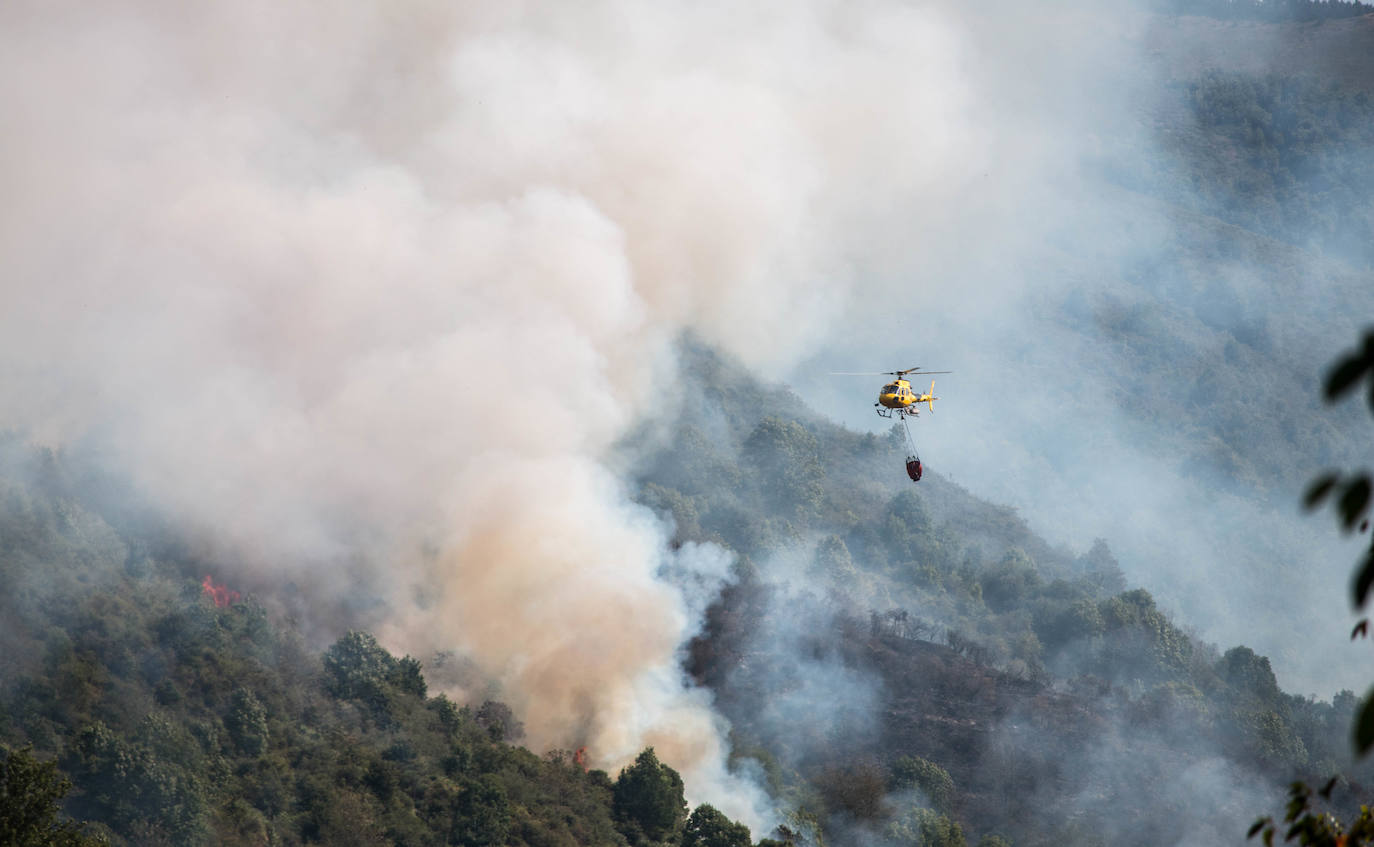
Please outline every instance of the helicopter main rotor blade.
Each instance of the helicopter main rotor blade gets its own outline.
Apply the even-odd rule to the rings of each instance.
[[[904,376],[910,374],[948,374],[954,372],[948,371],[923,371],[918,368],[889,372],[828,372],[829,375],[879,376],[879,375]]]

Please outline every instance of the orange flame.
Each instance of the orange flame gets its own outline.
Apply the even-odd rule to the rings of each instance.
[[[206,575],[202,582],[203,593],[211,597],[216,607],[226,607],[239,600],[241,596],[239,592],[231,590],[225,585],[216,586],[210,575]]]
[[[581,746],[576,750],[573,758],[575,763],[585,771],[587,770],[586,755],[586,746]]]

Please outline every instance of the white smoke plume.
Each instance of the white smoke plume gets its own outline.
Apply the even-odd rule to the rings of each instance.
[[[385,642],[416,653],[452,647],[470,654],[525,716],[534,747],[586,743],[595,764],[616,768],[648,743],[685,772],[690,791],[756,823],[747,796],[727,784],[719,724],[704,694],[683,684],[676,655],[695,625],[694,604],[655,576],[668,557],[661,526],[628,501],[604,457],[634,421],[671,403],[671,344],[685,328],[760,367],[794,360],[851,292],[867,249],[910,243],[926,209],[940,209],[982,171],[985,142],[972,115],[960,27],[936,8],[879,0],[858,3],[404,2],[337,4],[294,2],[19,2],[0,7],[0,111],[0,422],[48,443],[94,443],[152,498],[261,587],[288,577],[323,593],[331,581],[388,591]]]

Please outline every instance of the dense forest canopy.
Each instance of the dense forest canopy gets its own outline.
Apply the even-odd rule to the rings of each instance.
[[[1374,105],[1359,46],[1374,8],[1360,3],[1168,0],[1146,15],[1160,85],[1082,146],[1090,152],[1049,176],[1011,173],[1059,137],[1006,133],[1029,152],[991,181],[1070,180],[1053,209],[958,172],[962,207],[881,152],[951,168],[966,137],[935,138],[968,104],[945,100],[945,43],[901,40],[940,31],[905,13],[820,39],[799,19],[800,41],[850,78],[891,83],[885,60],[934,57],[889,100],[863,100],[878,84],[804,86],[768,101],[774,71],[752,39],[737,49],[706,21],[732,72],[720,88],[691,72],[658,89],[612,74],[638,120],[614,125],[613,95],[561,98],[616,62],[559,65],[573,52],[510,40],[447,64],[423,52],[408,59],[469,93],[490,146],[464,146],[465,132],[428,126],[429,101],[393,103],[386,49],[358,61],[367,108],[304,106],[252,74],[186,79],[293,115],[282,142],[227,118],[217,126],[245,169],[264,168],[289,213],[242,190],[174,198],[170,217],[101,222],[95,231],[176,232],[191,246],[150,251],[200,282],[224,270],[195,227],[243,203],[229,254],[280,289],[318,278],[366,290],[374,273],[404,286],[386,304],[304,298],[289,327],[231,289],[138,289],[137,308],[101,299],[102,283],[38,300],[53,303],[186,319],[145,347],[87,328],[92,359],[134,350],[99,379],[50,373],[42,332],[12,325],[15,417],[0,447],[0,840],[19,844],[790,845],[1055,845],[1232,843],[1297,780],[1327,788],[1299,799],[1348,817],[1368,798],[1374,772],[1349,746],[1360,692],[1322,689],[1327,633],[1304,631],[1317,614],[1343,636],[1342,606],[1313,607],[1328,573],[1293,566],[1324,550],[1290,527],[1296,489],[1322,466],[1358,466],[1368,453],[1349,409],[1323,409],[1316,376],[1363,317],[1374,260]],[[892,248],[878,236],[809,254],[827,228],[868,230],[867,206],[907,227],[902,203],[873,190],[890,179],[940,198],[940,212],[909,224],[933,269],[956,280],[1017,237],[983,222],[1046,220],[1034,245],[1004,248],[1052,283],[973,311],[900,314],[898,343],[939,345],[983,322],[1009,375],[996,392],[965,362],[955,427],[991,426],[990,463],[1033,478],[1037,521],[945,472],[957,459],[936,449],[918,486],[905,477],[903,434],[837,424],[728,352],[786,356],[835,302],[824,285],[771,297],[760,269],[775,261],[799,278]],[[717,122],[745,140],[721,150],[694,124],[651,135],[665,92],[702,108],[745,90]],[[438,224],[446,186],[500,172],[501,159],[529,159],[537,188],[503,200],[506,174],[474,190],[487,205]],[[424,285],[433,243],[458,251],[489,287],[456,303]],[[843,124],[874,128],[871,139],[805,123],[831,158],[812,161],[768,120],[808,116],[818,95]],[[82,416],[61,395],[120,413],[69,444],[24,426],[26,410],[56,408],[54,432]],[[119,238],[74,252],[33,237],[103,283],[103,267],[141,278]],[[371,212],[355,227],[327,191],[334,165],[373,155],[387,165],[343,181]],[[228,315],[233,354],[216,379],[202,379],[204,314]],[[1042,80],[1040,67],[981,92],[1013,112]],[[1040,517],[1077,511],[1111,527],[1074,544]],[[1072,399],[1073,429],[1051,414],[1029,427],[1006,406]],[[139,153],[91,176],[101,186],[162,154],[131,142]],[[1005,9],[966,11],[981,36],[1019,19]],[[534,133],[503,107],[557,101]],[[414,34],[391,17],[358,26],[409,45]],[[922,104],[921,120],[882,122],[903,93]],[[162,78],[134,59],[126,82],[140,93]],[[1226,600],[1243,614],[1223,628],[1202,614]],[[356,116],[388,103],[386,132]],[[1277,47],[1259,70],[1245,38]],[[528,87],[498,85],[512,56]],[[478,331],[443,324],[446,314],[475,315]],[[292,213],[325,210],[323,235]],[[678,28],[640,20],[667,44]],[[834,183],[797,177],[836,166]],[[637,42],[633,62],[665,59]],[[1149,515],[1174,490],[1193,495]],[[1054,9],[1032,24],[1059,32]],[[230,450],[241,428],[255,450]]]
[[[687,662],[691,675],[712,690],[731,725],[734,766],[760,775],[784,818],[777,838],[797,842],[1092,844],[1106,832],[1118,843],[1157,843],[1204,832],[1225,839],[1244,818],[1267,807],[1286,778],[1342,771],[1358,779],[1347,740],[1357,698],[1347,691],[1327,702],[1282,692],[1267,659],[1244,646],[1221,649],[1188,634],[1142,589],[1127,586],[1106,542],[1076,553],[1044,543],[1011,511],[984,502],[936,475],[914,488],[901,472],[901,439],[854,433],[810,415],[796,418],[796,397],[762,384],[702,347],[686,347],[686,371],[710,403],[681,419],[668,449],[641,452],[641,501],[673,521],[675,545],[716,544],[739,552],[730,585],[712,606]],[[365,632],[346,632],[320,653],[255,597],[234,598],[164,537],[115,529],[71,483],[83,475],[61,456],[28,450],[12,440],[6,449],[2,592],[10,642],[0,720],[12,756],[54,757],[74,786],[64,810],[113,843],[618,843],[749,844],[748,831],[705,804],[688,814],[682,780],[647,751],[618,776],[584,769],[580,751],[526,752],[519,718],[497,700],[461,705],[430,691],[425,672],[455,658],[396,658]],[[1160,791],[1180,771],[1204,773],[1187,796]],[[1360,795],[1360,783],[1343,783],[1336,802]]]

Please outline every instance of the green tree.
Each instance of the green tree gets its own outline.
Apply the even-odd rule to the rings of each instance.
[[[924,534],[931,530],[931,521],[921,496],[914,490],[906,489],[897,494],[888,502],[886,514],[889,531],[889,541],[899,540],[906,533]]]
[[[397,661],[396,659],[387,680],[398,690],[422,699],[427,696],[427,684],[422,673],[422,666],[419,661],[408,655]]]
[[[1022,550],[1015,548],[1006,553],[996,566],[983,575],[982,586],[983,599],[991,610],[1003,613],[1019,606],[1042,584],[1043,580],[1033,560]]]
[[[1077,564],[1089,581],[1105,593],[1117,593],[1125,588],[1125,579],[1117,560],[1104,539],[1096,537],[1088,552],[1078,559]]]
[[[836,535],[828,535],[818,543],[813,560],[812,571],[822,578],[837,582],[852,582],[858,575],[850,553],[842,538]]]
[[[916,807],[911,809],[887,827],[886,833],[889,840],[898,844],[925,847],[966,847],[967,842],[959,823],[945,815],[930,809]]]
[[[398,694],[424,698],[427,692],[420,662],[408,656],[398,660],[382,647],[369,632],[350,631],[329,648],[322,657],[327,688],[335,697],[358,700],[372,707],[374,715],[384,722],[390,721],[394,697]]]
[[[198,779],[174,762],[164,761],[145,745],[124,740],[103,723],[98,722],[78,732],[71,754],[72,765],[67,767],[87,794],[83,801],[118,830],[149,828],[164,833],[178,843],[198,843],[203,835],[205,806],[204,787]]]
[[[819,459],[819,446],[816,437],[799,423],[769,416],[759,423],[744,442],[744,457],[747,464],[754,472],[760,488],[766,496],[795,514],[810,515],[817,511],[823,497],[824,472]]]
[[[615,817],[622,825],[622,830],[632,842],[646,841],[655,842],[666,840],[681,828],[687,811],[682,778],[673,768],[659,762],[653,749],[649,747],[639,754],[634,763],[622,770],[613,787],[613,808]]]
[[[354,699],[371,700],[377,697],[393,671],[395,660],[390,653],[380,646],[373,635],[367,632],[349,631],[325,651],[322,658],[328,691],[336,697]]]
[[[891,769],[891,784],[894,789],[916,788],[927,797],[935,809],[944,812],[948,812],[954,789],[953,780],[945,769],[934,763],[920,757],[902,756],[893,762]]]
[[[894,563],[915,561],[922,558],[928,544],[932,524],[920,495],[913,490],[906,490],[897,494],[888,502],[882,528],[883,539]]]
[[[230,709],[225,718],[225,726],[236,746],[247,755],[257,756],[263,753],[266,748],[269,734],[266,710],[256,696],[250,690],[241,687],[235,691]]]
[[[474,717],[475,723],[487,730],[493,741],[518,741],[524,737],[525,731],[522,723],[518,721],[510,707],[500,701],[486,700],[479,708]]]
[[[1261,704],[1272,706],[1279,703],[1282,695],[1268,658],[1256,654],[1248,647],[1238,646],[1228,650],[1216,666],[1218,674],[1232,690],[1243,697],[1251,698]]]
[[[1106,625],[1097,603],[1085,596],[1064,605],[1047,608],[1037,614],[1035,620],[1035,631],[1047,647],[1058,648],[1077,641],[1090,640],[1103,634]]]
[[[1120,678],[1139,678],[1158,681],[1186,679],[1193,652],[1191,640],[1158,609],[1152,596],[1145,589],[1134,589],[1101,601],[1099,608],[1106,635],[1100,659],[1100,671]]]
[[[734,822],[709,804],[700,804],[687,819],[682,838],[682,847],[751,847],[752,843],[748,827],[743,824]]]
[[[1307,752],[1303,742],[1283,716],[1273,710],[1257,709],[1238,709],[1230,717],[1229,734],[1239,739],[1239,750],[1258,757],[1272,765],[1278,765],[1293,770],[1304,767],[1307,762]]]
[[[492,775],[485,775],[465,784],[454,806],[454,821],[451,843],[468,847],[487,847],[506,843],[511,823],[510,804],[504,789]]]
[[[104,844],[104,840],[82,834],[83,824],[58,819],[62,801],[71,788],[71,782],[60,775],[55,762],[41,762],[31,755],[29,748],[11,751],[5,750],[3,766],[0,770],[0,843],[12,847],[91,847]]]

